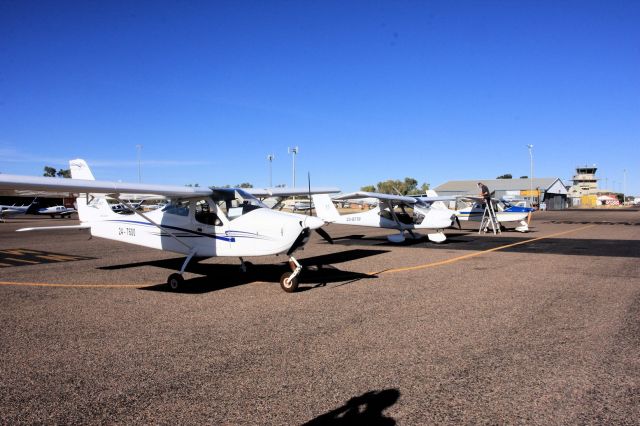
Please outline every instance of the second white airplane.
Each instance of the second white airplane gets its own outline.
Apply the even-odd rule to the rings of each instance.
[[[453,197],[431,197],[405,196],[366,192],[361,191],[342,195],[332,198],[327,194],[320,194],[312,195],[313,200],[318,217],[329,223],[374,227],[399,230],[399,234],[388,235],[387,239],[394,243],[401,243],[405,241],[405,232],[412,238],[417,239],[423,237],[414,230],[427,230],[432,231],[426,235],[430,241],[440,243],[447,240],[443,230],[452,226],[456,220],[454,212],[431,208],[429,204],[436,201],[450,201]],[[378,205],[370,210],[358,213],[340,215],[332,201],[359,199],[361,198],[375,198],[379,200]]]

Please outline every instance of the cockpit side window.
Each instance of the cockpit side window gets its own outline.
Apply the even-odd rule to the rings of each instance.
[[[212,197],[217,204],[218,208],[231,220],[233,220],[256,209],[263,208],[268,208],[259,200],[250,194],[240,189],[214,189]]]
[[[165,206],[162,210],[164,213],[176,215],[181,216],[189,216],[189,208],[190,200],[180,200],[178,201],[172,201]]]
[[[210,206],[207,199],[203,199],[195,202],[195,220],[200,223],[208,225],[218,226],[222,226],[223,224],[222,220],[213,212],[214,209]]]

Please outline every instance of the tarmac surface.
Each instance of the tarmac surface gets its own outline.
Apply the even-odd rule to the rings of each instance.
[[[76,220],[17,218],[0,224],[0,423],[129,423],[244,424],[367,424],[371,425],[488,423],[563,424],[640,424],[640,211],[541,211],[534,214],[530,233],[505,232],[499,235],[478,235],[476,223],[463,223],[464,230],[448,230],[448,242],[438,245],[422,240],[393,246],[384,237],[393,231],[333,225],[326,228],[337,244],[329,245],[316,235],[297,257],[305,267],[299,293],[286,294],[277,283],[285,268],[286,256],[247,259],[255,264],[246,275],[240,272],[238,259],[209,259],[189,266],[185,290],[175,294],[163,283],[183,263],[180,255],[89,237],[86,231],[15,233],[19,227],[76,224]]]

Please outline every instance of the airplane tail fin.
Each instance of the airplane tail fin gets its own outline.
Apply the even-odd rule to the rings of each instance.
[[[444,201],[436,201],[431,204],[432,209],[433,208],[445,210],[449,209],[448,205],[446,204],[450,202],[445,203]],[[427,197],[438,197],[437,191],[429,189],[426,193]]]
[[[95,180],[95,178],[85,160],[79,159],[70,160],[69,164],[70,164],[71,177],[74,179]]]
[[[25,212],[25,214],[35,214],[38,212],[39,206],[40,208],[39,202],[37,197],[35,197]]]
[[[76,159],[69,162],[72,180],[73,179],[96,180],[85,160],[80,159]],[[78,213],[79,220],[82,222],[86,222],[95,214],[96,210],[88,206],[88,201],[90,197],[90,194],[81,193],[76,200],[76,209]]]
[[[312,197],[316,212],[317,216],[326,222],[333,222],[337,220],[340,215],[328,194],[313,194]]]

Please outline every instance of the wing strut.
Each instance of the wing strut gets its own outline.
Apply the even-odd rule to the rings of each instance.
[[[385,205],[386,204],[387,205],[394,220],[398,226],[398,230],[400,230],[402,234],[403,231],[402,226],[402,225],[395,212],[393,204],[389,201],[386,201]]]
[[[404,240],[404,230],[401,223],[396,214],[392,202],[389,200],[385,200],[385,203],[389,210],[392,217],[396,223],[398,229],[400,233],[398,237],[397,235],[394,240],[391,241],[394,242],[403,242]],[[413,233],[412,236],[413,238]]]
[[[139,215],[159,229],[163,232],[167,233],[171,237],[179,243],[187,248],[190,252],[194,250],[194,248],[183,241],[175,235],[169,230],[164,228],[152,220],[146,215],[141,212],[136,210],[133,206],[126,202],[120,199],[119,194],[111,194],[118,202],[124,205],[128,208],[134,213]]]
[[[135,213],[139,215],[163,232],[166,232],[169,236],[182,245],[189,249],[189,252],[178,273],[174,273],[169,276],[167,283],[172,291],[175,291],[182,287],[184,280],[183,274],[192,258],[197,255],[197,249],[187,244],[171,232],[155,222],[141,212],[137,211],[132,205],[120,199],[119,194],[112,194],[117,201],[125,206]]]

